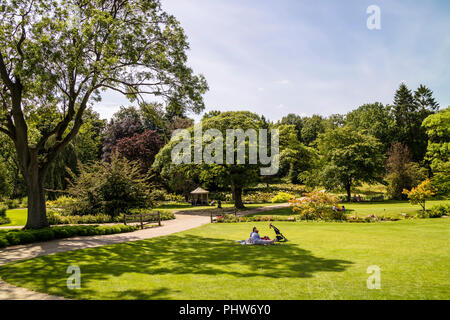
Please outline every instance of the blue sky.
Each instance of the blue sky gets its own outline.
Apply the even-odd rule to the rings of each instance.
[[[387,104],[392,102],[394,93],[402,80],[413,90],[421,83],[429,87],[442,107],[450,106],[450,1],[444,0],[413,1],[409,0],[382,1],[348,0],[343,1],[314,0],[162,0],[163,9],[177,17],[185,31],[190,42],[189,64],[196,72],[204,74],[211,88],[205,96],[206,110],[247,110],[262,114],[272,120],[279,120],[284,114],[293,113],[301,115],[345,113],[363,104],[377,101]],[[129,105],[126,99],[108,91],[95,109],[104,117],[108,118],[123,105]],[[381,11],[381,30],[369,30],[365,24],[369,15],[365,12],[369,5],[378,5]]]

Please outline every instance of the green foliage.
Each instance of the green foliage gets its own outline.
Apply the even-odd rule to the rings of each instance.
[[[429,218],[439,218],[443,216],[450,216],[450,204],[445,205],[443,204],[435,206],[434,206],[429,210],[428,215]]]
[[[407,145],[412,155],[413,162],[421,162],[426,154],[427,144],[427,135],[424,128],[422,127],[422,123],[426,117],[433,113],[438,109],[438,105],[434,101],[431,90],[421,85],[414,94],[410,91],[406,85],[402,83],[396,92],[394,98],[394,102],[392,108],[392,112],[395,118],[396,124],[396,140]]]
[[[4,201],[3,204],[9,208],[7,209],[25,208],[27,207],[28,203],[27,197],[25,197],[21,199],[9,199]]]
[[[312,117],[303,118],[303,126],[301,130],[301,142],[308,146],[316,146],[316,140],[320,134],[325,132],[326,126],[326,120],[321,116],[317,115],[313,115]]]
[[[62,215],[58,212],[53,210],[47,210],[47,219],[51,225],[76,224],[92,224],[115,223],[123,223],[123,214],[113,217],[109,215],[105,214],[85,215]],[[160,212],[161,220],[170,220],[175,219],[175,215],[171,212]],[[158,220],[155,216],[154,221]]]
[[[348,200],[350,200],[351,188],[365,182],[372,183],[380,180],[383,173],[384,156],[382,153],[382,145],[375,137],[358,132],[356,132],[349,127],[345,127],[330,130],[319,136],[318,143],[319,152],[321,157],[314,170],[309,173],[309,177],[308,184],[313,186],[321,185],[330,190],[335,190],[339,188],[346,189]]]
[[[250,191],[252,192],[247,192],[243,197],[244,202],[247,203],[269,203],[276,196],[276,192],[272,192],[254,191]],[[230,201],[231,199],[231,194],[229,197]]]
[[[281,125],[292,125],[296,128],[295,129],[297,136],[298,141],[302,141],[301,134],[301,133],[303,126],[303,120],[299,115],[293,114],[292,113],[285,116],[283,117],[280,122]]]
[[[271,199],[271,202],[274,203],[284,203],[289,201],[293,199],[294,197],[293,195],[285,192],[279,192],[276,196]]]
[[[280,125],[276,127],[279,131],[280,159],[280,168],[279,175],[288,177],[289,181],[296,184],[300,183],[299,175],[311,168],[311,164],[314,158],[318,156],[313,148],[307,147],[298,140],[298,134],[294,125]]]
[[[52,201],[48,201],[46,202],[47,208],[55,208],[62,209],[68,211],[71,207],[75,205],[77,201],[75,198],[67,196],[62,196]]]
[[[114,1],[95,0],[91,1],[75,1],[71,0],[53,1],[40,0],[32,1],[4,0],[0,6],[0,65],[2,108],[0,116],[0,131],[14,141],[19,169],[24,176],[31,202],[28,222],[26,228],[42,228],[48,225],[45,217],[44,184],[46,173],[50,174],[50,182],[63,183],[64,179],[53,179],[57,176],[62,177],[61,165],[64,161],[55,162],[81,130],[85,113],[90,104],[101,101],[101,90],[113,90],[134,102],[142,103],[150,96],[158,96],[167,103],[167,110],[171,117],[184,115],[188,112],[199,113],[204,109],[203,95],[209,88],[203,75],[196,75],[188,65],[186,52],[189,47],[186,36],[178,21],[172,16],[164,12],[158,0]],[[81,146],[78,150],[83,156],[90,157],[99,140],[89,135],[96,131],[87,129],[87,137],[94,144],[85,144],[80,140]]]
[[[409,200],[411,204],[419,204],[422,208],[422,213],[425,214],[426,212],[425,208],[426,200],[428,200],[432,198],[435,194],[436,190],[435,189],[432,185],[430,180],[426,178],[426,180],[421,183],[421,184],[414,188],[413,188],[409,191],[405,189],[403,193],[407,195]]]
[[[126,213],[135,208],[146,208],[151,204],[151,200],[149,192],[150,188],[146,181],[146,177],[141,174],[139,164],[127,160],[116,155],[113,155],[110,163],[106,162],[98,162],[87,165],[82,165],[80,175],[74,179],[75,181],[68,192],[78,200],[72,207],[71,214],[87,214],[104,213],[115,217],[121,213]]]
[[[0,200],[4,198],[6,198],[10,196],[13,190],[13,185],[8,172],[7,168],[3,162],[0,162]]]
[[[296,200],[291,201],[292,205],[292,210],[295,214],[299,215],[300,219],[305,220],[345,220],[346,218],[345,213],[337,210],[333,210],[333,206],[337,206],[337,198],[324,192],[313,192],[306,194],[303,198]]]
[[[217,110],[213,110],[208,112],[203,115],[203,119],[206,119],[214,117],[219,115],[223,112]]]
[[[450,115],[450,106],[448,108],[426,118],[423,122],[422,126],[424,127],[429,138],[426,156],[426,160],[429,161],[433,175],[432,182],[434,186],[438,189],[437,193],[441,195],[450,195]]]
[[[137,230],[137,227],[133,226],[117,225],[112,226],[71,226],[55,227],[37,230],[19,230],[17,229],[4,231],[0,231],[0,247],[26,244],[36,242],[49,241],[55,239],[59,239],[80,236],[87,236],[120,233],[129,232]]]
[[[383,150],[387,151],[391,144],[394,138],[395,126],[395,119],[393,115],[390,111],[390,107],[383,106],[383,104],[376,102],[377,103],[363,105],[347,114],[345,121],[347,125],[356,131],[365,131],[366,133],[375,137],[383,144]]]
[[[6,212],[8,208],[6,206],[0,205],[0,225],[4,224],[8,224],[12,222],[11,221],[6,215]]]
[[[258,222],[281,221],[285,221],[294,222],[299,220],[299,217],[293,216],[271,215],[263,215],[245,216],[239,217],[232,214],[225,214],[227,215],[217,217],[215,222],[222,223],[226,223],[249,222]]]
[[[417,186],[422,181],[426,178],[427,174],[426,169],[420,168],[418,164],[411,161],[412,159],[407,146],[400,143],[394,143],[389,150],[388,155],[389,156],[386,167],[387,167],[387,173],[386,180],[388,183],[387,192],[391,199],[399,199],[397,200],[405,199],[403,192],[404,189],[410,189]]]
[[[246,164],[205,164],[207,163],[197,164],[193,163],[187,164],[173,164],[171,157],[171,151],[180,140],[176,138],[171,140],[159,153],[156,158],[153,167],[161,176],[164,179],[170,184],[172,177],[177,176],[177,185],[183,186],[193,184],[197,181],[206,185],[212,185],[220,188],[227,189],[231,188],[234,195],[235,204],[237,208],[242,208],[243,204],[241,198],[243,188],[258,182],[259,174],[260,164],[248,164],[249,153],[248,140],[245,143],[246,147],[245,160]],[[204,133],[207,129],[215,129],[220,131],[225,138],[227,129],[241,129],[245,131],[249,129],[253,129],[257,130],[264,127],[264,121],[256,114],[244,111],[237,112],[226,112],[222,113],[217,116],[203,120],[202,123]],[[193,152],[194,146],[193,128],[190,128],[191,140],[190,150]],[[223,155],[226,155],[226,145],[225,143],[219,147],[223,149]],[[235,143],[234,148],[235,154],[237,149],[237,143]]]

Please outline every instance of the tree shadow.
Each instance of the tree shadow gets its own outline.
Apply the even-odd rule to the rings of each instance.
[[[89,249],[79,250],[45,256],[23,262],[16,266],[12,264],[0,267],[0,275],[4,280],[18,285],[30,283],[40,291],[76,298],[78,294],[67,289],[65,283],[68,276],[66,272],[68,265],[78,265],[81,270],[83,287],[93,281],[106,280],[129,273],[155,276],[178,275],[226,275],[238,278],[265,277],[273,279],[286,278],[307,278],[318,272],[343,272],[352,262],[344,260],[329,259],[313,256],[311,252],[300,248],[294,244],[282,244],[267,246],[245,246],[227,239],[208,238],[192,235],[174,235],[165,237]],[[117,292],[109,292],[108,296],[112,299],[130,298],[143,299],[170,299],[172,289],[162,288],[152,291],[135,290],[131,282],[127,288],[126,284]],[[96,292],[85,288],[82,295],[96,296]]]

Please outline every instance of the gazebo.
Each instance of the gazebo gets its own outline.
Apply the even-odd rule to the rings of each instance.
[[[208,197],[209,191],[205,190],[200,187],[198,187],[198,188],[191,192],[191,201],[192,205],[208,205]]]

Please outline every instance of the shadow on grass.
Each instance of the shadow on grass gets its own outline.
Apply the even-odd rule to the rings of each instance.
[[[329,259],[314,256],[308,251],[289,243],[270,246],[243,246],[230,240],[192,236],[173,235],[168,237],[146,240],[109,246],[75,251],[41,257],[20,263],[7,265],[0,268],[0,275],[4,280],[14,284],[33,287],[39,291],[74,298],[96,297],[110,299],[170,299],[174,289],[167,287],[142,289],[139,273],[147,281],[145,276],[196,275],[224,275],[239,278],[259,277],[276,278],[303,278],[312,277],[315,272],[343,272],[352,261]],[[82,288],[79,293],[66,289],[66,270],[69,265],[79,265],[82,276]],[[95,282],[104,280],[111,281],[125,274],[134,274],[134,280],[117,283],[117,291],[102,292],[101,284]],[[221,287],[219,281],[216,286]]]

